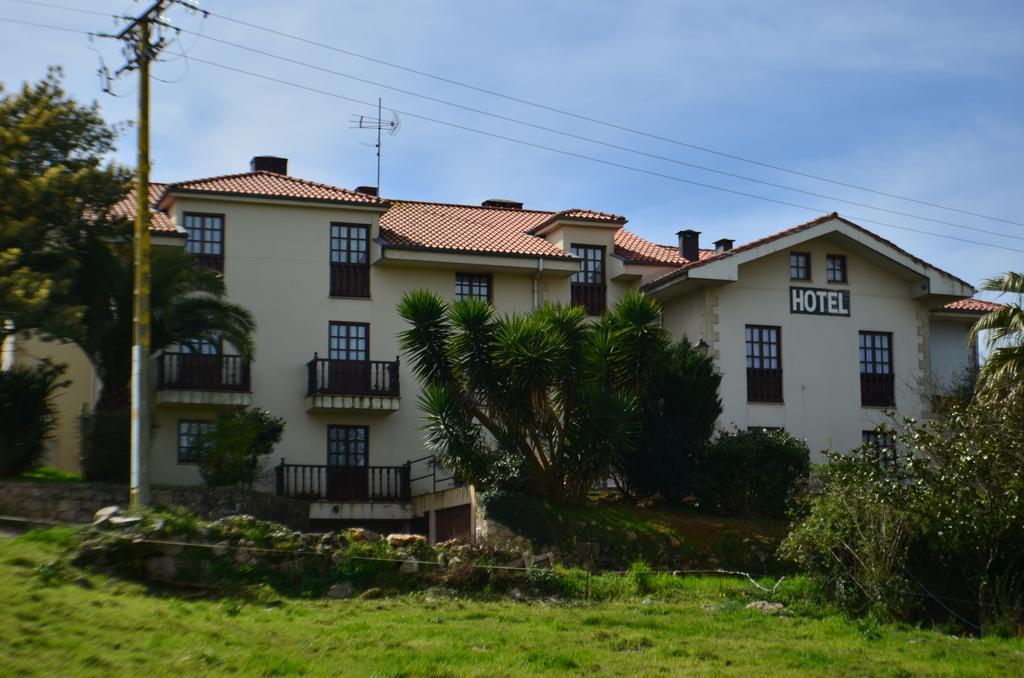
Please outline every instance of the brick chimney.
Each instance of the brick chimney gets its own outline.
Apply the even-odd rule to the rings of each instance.
[[[284,175],[288,175],[288,159],[274,156],[255,156],[251,159],[250,166],[250,170],[254,172],[259,171],[264,171]]]
[[[699,258],[699,240],[700,232],[689,229],[678,231],[679,252],[682,257],[689,261],[697,261]]]
[[[377,197],[378,195],[378,186],[357,186],[355,190],[356,192]]]

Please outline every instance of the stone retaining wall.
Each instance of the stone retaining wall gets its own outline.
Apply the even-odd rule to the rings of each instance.
[[[123,485],[78,482],[52,483],[15,480],[0,481],[0,514],[35,519],[74,523],[89,523],[97,509],[112,505],[126,507],[128,503],[128,488]],[[308,528],[309,506],[307,502],[268,494],[231,488],[212,489],[196,486],[154,486],[152,492],[154,505],[183,507],[209,520],[242,513],[284,524],[294,529],[304,530]]]

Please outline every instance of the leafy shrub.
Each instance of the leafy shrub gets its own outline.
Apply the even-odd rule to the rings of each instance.
[[[196,437],[195,450],[201,476],[208,486],[244,485],[251,486],[263,470],[263,458],[272,453],[273,449],[280,440],[285,426],[284,420],[273,416],[265,410],[257,408],[234,410],[218,415],[211,428]]]
[[[810,451],[805,443],[782,431],[732,431],[721,433],[713,443],[701,449],[696,463],[695,494],[702,509],[721,514],[752,514],[768,516],[785,516],[787,504],[802,482],[806,481],[810,468]]]
[[[722,378],[712,358],[694,347],[685,336],[680,342],[665,349],[657,362],[662,369],[652,376],[648,394],[644,401],[643,424],[635,450],[622,455],[617,468],[617,481],[629,493],[659,494],[668,500],[677,502],[693,491],[695,465],[701,449],[708,443],[723,407],[717,393]]]
[[[912,621],[954,622],[988,633],[1013,634],[1024,617],[1024,529],[1020,511],[1024,498],[1024,411],[1020,402],[976,401],[968,406],[954,405],[946,417],[922,423],[906,420],[897,428],[879,430],[894,437],[894,449],[884,451],[866,445],[850,453],[832,455],[824,491],[811,501],[810,512],[783,543],[783,553],[812,575],[834,602],[847,611]]]
[[[8,371],[0,372],[0,477],[15,476],[37,467],[45,451],[45,444],[56,425],[56,413],[52,398],[57,390],[68,384],[58,381],[65,370],[65,366],[43,361],[34,367],[15,367]]]

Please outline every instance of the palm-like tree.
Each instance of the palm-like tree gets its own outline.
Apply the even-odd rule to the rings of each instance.
[[[627,296],[597,324],[588,322],[583,308],[548,305],[528,313],[498,317],[488,302],[471,298],[448,305],[434,292],[416,291],[406,294],[397,310],[412,326],[401,334],[402,349],[411,356],[414,371],[424,387],[420,405],[425,415],[428,446],[436,450],[443,464],[466,480],[486,485],[518,479],[537,495],[560,501],[579,501],[595,481],[606,474],[614,458],[628,449],[638,424],[638,402],[669,336],[658,324],[661,308],[655,301],[637,294]]]
[[[971,342],[977,342],[982,331],[987,331],[986,344],[990,352],[979,373],[978,384],[981,393],[1003,396],[1020,395],[1024,392],[1024,309],[1021,304],[1024,299],[1024,273],[1009,272],[984,281],[981,290],[1016,295],[1015,302],[1006,304],[980,318],[971,329]]]
[[[82,459],[83,471],[87,477],[108,480],[127,479],[129,447],[133,269],[129,246],[91,237],[84,247],[76,253],[78,273],[68,301],[84,311],[76,322],[64,323],[58,317],[42,330],[51,336],[77,345],[91,361],[101,384],[94,412],[84,423]],[[222,339],[235,347],[247,359],[253,355],[255,322],[249,310],[227,300],[222,278],[213,271],[199,266],[191,256],[182,252],[153,253],[151,264],[151,351],[155,353],[170,346],[203,340],[216,341]]]

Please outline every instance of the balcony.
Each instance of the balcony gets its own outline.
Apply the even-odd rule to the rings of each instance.
[[[251,377],[249,362],[239,355],[211,355],[180,352],[163,352],[157,358],[157,404],[184,404],[246,406],[251,404]]]
[[[316,501],[351,501],[406,502],[411,501],[410,462],[399,466],[339,466],[296,464],[286,464],[283,460],[275,469],[276,491],[279,496]]]
[[[860,373],[861,397],[862,406],[879,407],[895,407],[894,386],[894,374]]]
[[[311,411],[341,410],[390,413],[399,409],[400,400],[399,377],[399,359],[392,361],[370,361],[321,359],[316,355],[307,365],[307,385],[306,408]]]

